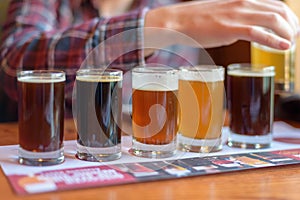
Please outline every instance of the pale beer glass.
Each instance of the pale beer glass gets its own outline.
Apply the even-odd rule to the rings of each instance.
[[[207,65],[202,66],[188,67],[181,67],[179,71],[179,87],[178,94],[180,113],[179,122],[178,145],[180,150],[205,153],[218,151],[222,149],[222,129],[225,117],[225,103],[224,74],[224,70],[223,66]]]
[[[279,50],[268,47],[254,42],[251,42],[251,63],[256,66],[275,66],[275,92],[279,94],[282,93],[294,93],[295,77],[295,58],[296,46],[294,43],[291,48],[287,50]]]

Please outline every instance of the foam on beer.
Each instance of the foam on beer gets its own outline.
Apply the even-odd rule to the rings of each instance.
[[[120,81],[122,80],[122,76],[109,76],[93,75],[84,75],[82,76],[78,76],[77,75],[76,80],[87,82],[115,82]]]
[[[145,85],[138,87],[132,87],[135,89],[149,91],[173,91],[178,89],[178,87],[166,87],[162,85],[156,84],[147,84],[149,85]]]
[[[65,77],[66,76],[58,77],[43,77],[31,76],[27,76],[25,77],[19,77],[18,80],[19,82],[34,83],[51,83],[64,82],[66,80]]]
[[[182,70],[179,74],[179,79],[184,80],[195,81],[208,82],[212,82],[223,81],[224,79],[224,72],[225,71],[216,69],[212,71],[199,70],[183,71]]]
[[[249,77],[267,77],[274,76],[275,74],[275,72],[271,70],[264,70],[260,69],[256,70],[255,69],[251,70],[247,69],[243,70],[244,69],[237,69],[233,70],[228,70],[227,74],[232,76]]]
[[[169,78],[162,79],[158,81],[156,79],[155,81],[150,79],[151,78],[146,79],[148,78],[135,79],[132,83],[132,88],[140,90],[153,91],[173,91],[178,90],[178,82],[177,78],[173,77],[167,77]]]

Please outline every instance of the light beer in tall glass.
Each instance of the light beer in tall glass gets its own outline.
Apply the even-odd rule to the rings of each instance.
[[[223,123],[224,123],[225,112],[224,97],[224,68],[220,66],[199,66],[195,67],[181,67],[179,74],[179,86],[178,95],[180,111],[180,121],[178,138],[179,144],[179,148],[186,151],[203,152],[211,152],[221,150],[222,146],[221,136]]]
[[[253,42],[251,44],[251,63],[255,66],[259,67],[260,66],[275,66],[275,92],[280,93],[284,92],[292,93],[294,92],[295,62],[295,44],[290,49],[286,50],[278,50]]]

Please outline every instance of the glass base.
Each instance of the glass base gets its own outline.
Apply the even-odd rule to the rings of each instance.
[[[271,146],[272,138],[272,134],[270,133],[266,135],[257,135],[253,136],[236,134],[231,132],[229,137],[228,140],[227,145],[231,147],[235,147],[247,149],[259,149],[268,148]]]
[[[91,147],[86,147],[81,145],[77,143],[77,152],[76,157],[81,160],[96,162],[103,162],[116,160],[121,158],[121,144],[115,145],[117,146],[99,148]]]
[[[132,154],[139,157],[152,158],[166,158],[174,156],[176,152],[176,140],[168,144],[162,145],[158,145],[144,144],[139,142],[134,139],[133,140],[132,148],[128,151]]]
[[[35,152],[24,150],[24,149],[20,147],[19,152],[19,163],[21,164],[33,166],[49,166],[59,164],[63,162],[64,160],[64,149],[62,148],[56,151],[48,152]]]
[[[221,138],[213,139],[198,139],[190,138],[183,136],[181,135],[183,134],[178,134],[178,149],[182,151],[191,152],[208,153],[212,152],[216,152],[222,150],[222,142]]]

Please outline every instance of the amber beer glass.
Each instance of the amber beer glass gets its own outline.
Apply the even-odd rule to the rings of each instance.
[[[256,67],[250,64],[232,64],[227,67],[228,80],[227,90],[228,104],[228,108],[230,116],[230,135],[228,141],[228,145],[234,147],[257,149],[270,147],[272,139],[274,100],[274,75],[275,77],[274,67]]]
[[[178,139],[179,149],[186,151],[199,152],[205,153],[218,151],[222,149],[222,141],[221,139],[222,129],[225,117],[225,102],[224,94],[225,96],[224,85],[224,68],[220,66],[210,65],[202,65],[204,66],[186,67],[181,67],[179,71],[179,84],[178,95],[180,111],[180,121]]]
[[[140,67],[132,69],[132,85],[133,89],[132,98],[132,116],[133,138],[133,142],[131,151],[134,155],[144,157],[160,158],[169,157],[175,154],[176,146],[176,137],[178,126],[177,120],[178,116],[178,102],[177,98],[178,84],[178,77],[177,70],[165,67],[153,67],[147,66],[145,67]]]
[[[77,128],[77,157],[82,160],[93,161],[109,161],[119,159],[121,156],[121,123],[122,101],[122,84],[123,74],[121,70],[105,69],[82,69],[77,71],[75,88],[76,93],[75,108],[76,124]]]
[[[64,99],[65,77],[65,73],[61,71],[49,70],[34,70],[32,71],[21,71],[17,74],[18,84],[18,90],[19,98],[18,102],[19,132],[19,163],[28,165],[41,166],[51,165],[60,163],[64,161],[63,146],[64,120]]]
[[[293,93],[294,91],[295,64],[295,57],[296,47],[295,43],[290,49],[286,50],[278,50],[253,42],[251,44],[251,63],[257,66],[265,66],[267,65],[275,67],[275,92],[280,94],[281,93]]]

